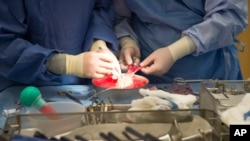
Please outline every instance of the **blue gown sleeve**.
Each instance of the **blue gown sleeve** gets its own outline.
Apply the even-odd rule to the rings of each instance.
[[[182,32],[183,35],[188,35],[192,38],[195,43],[197,47],[197,49],[194,55],[198,55],[213,50],[218,49],[218,47],[225,47],[234,44],[234,38],[246,28],[248,24],[247,17],[248,9],[247,5],[248,1],[246,0],[210,0],[205,2],[205,8],[206,14],[204,17],[204,21],[191,27]]]
[[[93,11],[92,14],[92,19],[90,22],[90,27],[88,32],[86,38],[85,48],[89,49],[94,39],[100,39],[106,41],[107,44],[109,48],[110,48],[114,51],[117,51],[118,49],[117,39],[114,32],[113,28],[114,20],[114,11],[113,7],[112,2],[111,0],[96,0],[95,6]]]
[[[17,82],[24,83],[28,83],[40,78],[44,80],[49,79],[53,79],[53,75],[46,71],[46,61],[49,56],[55,51],[53,50],[44,48],[36,44],[32,44],[32,43],[24,39],[27,32],[27,26],[25,20],[25,13],[24,6],[22,1],[16,1],[14,2],[10,0],[0,0],[0,60],[0,75],[5,78],[12,81]]]
[[[135,40],[137,43],[138,41],[138,39],[136,34],[132,28],[131,25],[132,12],[131,11],[128,7],[125,0],[115,0],[113,1],[115,13],[115,20],[114,22],[115,32],[118,39],[125,36],[128,36]]]

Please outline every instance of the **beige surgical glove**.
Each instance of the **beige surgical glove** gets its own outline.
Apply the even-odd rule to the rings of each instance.
[[[187,36],[183,36],[183,37],[172,44],[166,47],[160,48],[156,50],[151,54],[144,60],[142,61],[140,65],[144,67],[140,70],[144,73],[147,74],[161,75],[167,72],[177,60],[189,54],[190,54],[196,50],[196,47],[194,43],[191,39],[191,38]]]
[[[179,59],[194,52],[196,50],[196,46],[192,40],[189,36],[183,36],[183,37],[175,42],[169,46],[168,47],[173,58],[174,62]]]
[[[105,52],[111,51],[107,48],[106,42],[102,40],[95,40],[92,44],[90,50],[91,51],[99,52],[99,47],[101,47],[104,51],[105,49]]]
[[[72,75],[84,78],[99,78],[103,77],[108,74],[112,74],[111,73],[114,68],[113,64],[112,63],[112,58],[108,54],[95,52],[85,52],[77,55],[73,55],[65,54],[61,53],[55,54],[48,60],[47,65],[47,69],[51,72],[57,74],[63,74]]]
[[[130,65],[134,63],[134,64],[139,65],[140,61],[140,50],[137,43],[136,42],[136,41],[131,38],[127,36],[125,37],[123,37],[119,39],[119,44],[120,42],[121,49],[119,57],[120,62],[122,70],[127,70],[127,65]]]
[[[95,40],[92,45],[90,49],[90,51],[100,52],[105,53],[113,58],[113,63],[112,61],[114,68],[114,70],[112,72],[113,77],[111,78],[116,79],[119,77],[120,77],[121,73],[121,68],[118,60],[114,53],[110,51],[106,44],[106,42],[102,40]]]

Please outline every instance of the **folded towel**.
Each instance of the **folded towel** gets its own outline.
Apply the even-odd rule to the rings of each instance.
[[[241,102],[239,104],[234,107],[228,109],[222,112],[220,116],[223,123],[225,123],[228,127],[231,124],[250,124],[250,93],[247,93],[243,98]]]
[[[196,96],[190,94],[186,95],[175,94],[171,93],[161,90],[155,90],[145,89],[141,88],[140,90],[139,88],[139,93],[144,97],[140,99],[136,99],[131,102],[131,108],[128,110],[160,110],[179,109],[185,109],[192,108],[192,107],[194,103],[197,99]]]

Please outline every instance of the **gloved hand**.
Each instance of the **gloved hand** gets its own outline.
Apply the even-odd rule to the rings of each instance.
[[[175,109],[185,109],[192,108],[192,107],[194,103],[197,99],[195,96],[190,94],[186,95],[172,94],[162,90],[153,90],[145,89],[141,88],[140,90],[139,88],[139,93],[145,98],[133,100],[131,104],[131,108],[130,110],[152,110]]]
[[[140,70],[144,73],[147,74],[161,75],[167,72],[175,62],[177,60],[189,54],[190,54],[196,50],[196,47],[194,43],[190,37],[188,36],[183,36],[183,37],[172,44],[166,47],[161,48],[156,50],[140,63],[140,66],[144,67]]]
[[[115,55],[107,48],[106,43],[102,40],[95,40],[92,45],[90,49],[90,52],[84,52],[77,55],[64,54],[60,53],[59,54],[55,54],[48,60],[47,65],[47,69],[51,72],[57,74],[65,74],[72,75],[84,78],[100,78],[105,76],[106,75],[114,74],[118,75],[121,71],[119,63]]]
[[[123,71],[126,71],[127,70],[127,66],[133,64],[133,63],[137,65],[139,65],[140,61],[140,51],[138,46],[136,42],[136,41],[131,38],[126,36],[127,37],[123,37],[119,39],[119,44],[120,42],[121,49],[119,57],[121,67]]]
[[[113,79],[117,79],[121,74],[121,68],[118,60],[114,53],[111,52],[106,45],[105,41],[101,40],[95,40],[92,45],[90,49],[90,51],[99,52],[105,53],[109,55],[113,58],[113,64],[115,69],[113,71],[112,69]]]
[[[65,74],[72,75],[84,78],[101,78],[112,73],[113,69],[114,71],[113,59],[110,55],[106,53],[94,52],[86,52],[76,55],[63,54],[61,53],[55,54],[48,60],[47,65],[47,69],[51,72],[57,74]]]
[[[240,103],[236,106],[228,109],[220,113],[220,115],[222,122],[226,124],[228,127],[231,124],[250,124],[250,102],[249,104],[250,98],[250,93],[249,93],[245,95]]]
[[[94,78],[100,78],[104,77],[104,76],[112,73],[114,69],[115,66],[114,65],[112,56],[106,53],[90,52],[85,52],[87,53],[82,53],[78,55],[66,55],[66,74],[73,75],[81,77]]]

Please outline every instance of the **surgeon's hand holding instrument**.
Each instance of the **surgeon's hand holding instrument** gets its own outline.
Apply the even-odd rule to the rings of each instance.
[[[115,56],[107,47],[105,42],[101,40],[97,40],[95,41],[94,41],[89,51],[84,52],[80,52],[79,54],[55,53],[51,55],[47,62],[47,67],[48,71],[52,72],[52,73],[61,75],[62,74],[71,75],[83,78],[101,78],[108,74],[112,74],[114,69],[114,64],[115,60],[117,60]],[[103,53],[97,53],[101,51],[99,51],[99,47],[103,48]],[[118,60],[115,66],[119,66]],[[119,69],[121,67],[115,67]]]
[[[121,75],[121,70],[120,65],[115,55],[114,56],[111,52],[104,50],[100,45],[98,48],[98,52],[101,52],[106,53],[111,55],[113,59],[114,71],[111,73],[114,75],[114,79],[119,78]]]
[[[20,100],[23,105],[36,108],[38,110],[43,114],[54,114],[52,115],[47,115],[47,118],[52,120],[56,120],[61,118],[57,113],[56,115],[57,111],[54,108],[47,103],[45,101],[41,96],[40,90],[37,88],[33,86],[29,86],[25,88],[21,91],[20,98]]]
[[[152,53],[145,59],[139,64],[144,67],[146,67],[142,69],[142,72],[146,74],[150,74],[161,75],[169,71],[169,70],[176,61],[183,57],[192,53],[196,51],[196,46],[192,39],[188,36],[184,36],[175,42],[167,46],[160,48],[156,50]]]
[[[127,69],[127,65],[131,65],[133,64],[138,65],[140,61],[140,50],[138,44],[136,40],[130,37],[126,36],[121,38],[120,37],[119,42],[121,47],[121,51],[119,52],[121,52],[119,60],[120,60],[121,66],[123,70],[126,70]]]

